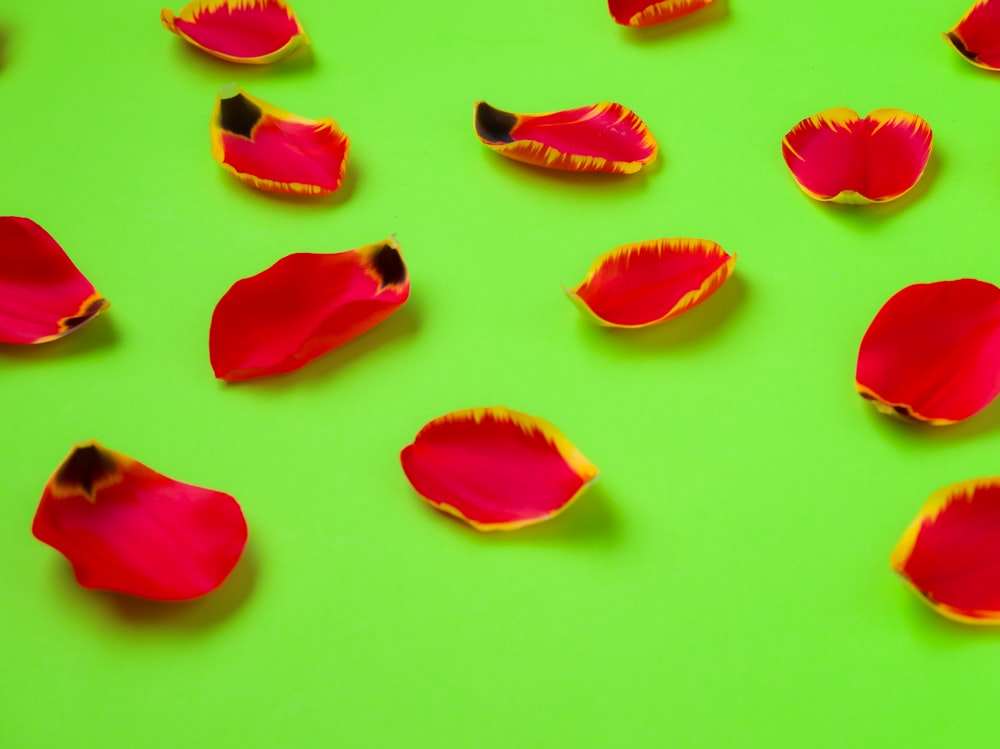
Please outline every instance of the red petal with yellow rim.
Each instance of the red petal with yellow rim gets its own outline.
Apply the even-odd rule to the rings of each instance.
[[[210,134],[213,157],[228,171],[242,181],[261,189],[277,192],[316,195],[329,194],[339,188],[346,172],[349,140],[332,118],[309,120],[290,113],[249,94],[232,84],[219,91],[211,121]]]
[[[877,109],[862,119],[854,110],[840,107],[827,110],[800,122],[784,137],[782,145],[783,156],[795,180],[806,194],[818,200],[855,204],[883,202],[898,198],[912,188],[923,174],[931,153],[932,131],[928,124],[919,116],[896,109]]]
[[[630,174],[653,162],[657,153],[657,143],[645,123],[632,111],[620,104],[606,102],[563,111],[540,114],[520,114],[497,109],[481,100],[475,104],[474,123],[477,136],[484,145],[509,158],[538,166],[571,171],[594,171]]]
[[[1000,476],[955,483],[933,493],[894,548],[889,564],[937,612],[952,619],[975,624],[1000,624]]]
[[[76,445],[47,483],[31,527],[36,538],[63,554],[71,563],[79,583],[86,588],[102,589],[158,600],[182,600],[201,596],[217,588],[233,570],[243,551],[248,533],[243,513],[235,499],[228,494],[176,481],[160,474],[129,457],[91,441]]]
[[[51,341],[72,332],[90,320],[109,305],[77,268],[56,241],[40,226],[28,218],[0,216],[0,343],[31,344]]]
[[[479,530],[508,530],[545,520],[561,512],[597,477],[598,471],[553,425],[542,419],[501,407],[488,407],[456,411],[431,421],[420,430],[413,442],[401,451],[402,469],[415,490],[434,507],[462,519]]]
[[[715,0],[608,0],[609,11],[617,24],[639,28],[676,19],[694,12],[711,4]]]
[[[398,309],[408,298],[410,287],[407,271],[397,242],[391,238],[384,241],[341,253],[296,253],[285,257],[257,275],[236,282],[217,304],[212,318],[209,341],[211,363],[216,377],[230,382],[293,371],[377,325]]]
[[[730,255],[714,242],[702,239],[676,238],[655,240],[624,245],[598,257],[581,283],[573,289],[565,291],[570,299],[593,320],[602,325],[616,327],[642,327],[665,321],[705,301],[725,282],[734,269],[736,255]]]
[[[979,0],[950,31],[943,35],[961,55],[972,64],[988,70],[1000,70],[1000,0]]]
[[[259,64],[274,62],[290,54],[308,39],[292,10],[284,0],[199,0],[186,4],[176,16],[169,8],[161,10],[161,21],[164,27],[205,52],[232,62]]]
[[[879,311],[863,337],[858,356],[855,388],[882,412],[893,413],[938,425],[956,422],[973,415],[988,405],[1000,392],[1000,287],[973,278],[908,286],[891,297]]]

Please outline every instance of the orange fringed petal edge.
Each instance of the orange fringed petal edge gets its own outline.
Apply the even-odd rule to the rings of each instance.
[[[27,217],[0,216],[0,342],[11,344],[36,344],[58,339],[78,329],[108,307],[109,303],[80,271],[53,237],[37,223]]]
[[[609,11],[616,23],[626,26],[641,27],[662,23],[676,19],[694,12],[710,5],[715,0],[608,0]]]
[[[161,10],[161,22],[165,28],[201,50],[227,61],[254,64],[271,63],[286,57],[307,41],[306,34],[290,6],[283,0],[196,0],[185,5],[176,16],[169,8]]]
[[[502,407],[462,409],[435,419],[422,428],[412,443],[401,451],[402,468],[414,489],[435,508],[459,518],[480,531],[508,530],[543,521],[561,512],[597,477],[598,471],[553,425],[542,419]]]
[[[78,582],[87,588],[108,590],[158,600],[182,600],[201,596],[217,588],[233,570],[243,552],[247,538],[247,526],[240,506],[229,494],[172,480],[127,456],[90,441],[76,445],[47,482],[32,524],[33,535],[65,556],[72,565]]]
[[[657,143],[648,127],[634,112],[620,104],[605,102],[563,111],[540,114],[522,114],[501,110],[481,101],[475,104],[474,125],[477,136],[484,145],[508,158],[537,166],[570,171],[595,171],[631,175],[656,159]]]
[[[583,282],[565,293],[591,319],[599,324],[614,327],[641,327],[656,324],[676,316],[706,300],[729,278],[735,266],[736,254],[729,255],[714,241],[702,239],[676,238],[647,241],[620,246],[598,257],[589,270]]]
[[[933,493],[900,539],[890,556],[890,565],[927,604],[946,617],[970,624],[1000,624],[1000,543],[1000,476],[954,483]]]
[[[247,93],[234,84],[223,88],[217,96],[210,127],[212,155],[226,170],[242,181],[261,189],[285,193],[324,195],[334,192],[341,186],[347,167],[349,140],[332,118],[311,120],[289,113]]]
[[[984,69],[994,71],[1000,70],[1000,0],[980,0],[957,22],[953,28],[944,34],[945,39],[971,64]]]

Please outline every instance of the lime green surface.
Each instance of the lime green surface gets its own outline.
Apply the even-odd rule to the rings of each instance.
[[[862,747],[979,745],[995,736],[1000,633],[953,624],[925,608],[888,569],[889,552],[928,494],[946,483],[1000,472],[1000,405],[952,429],[919,428],[878,416],[852,389],[856,349],[869,320],[891,294],[909,283],[973,276],[999,282],[1000,79],[965,63],[939,36],[967,10],[964,3],[726,1],[674,25],[639,32],[616,27],[601,0],[342,3],[294,0],[313,50],[279,65],[254,69],[211,59],[162,29],[158,3],[85,4],[53,0],[0,7],[0,214],[29,216],[47,228],[113,305],[100,319],[62,341],[33,348],[0,347],[0,388],[4,417],[0,527],[0,745],[7,747],[461,747]],[[200,602],[163,606],[79,589],[60,555],[31,538],[30,523],[44,483],[75,441],[94,438],[173,477],[233,493],[252,528],[248,552],[228,583]],[[214,380],[206,352],[210,312],[229,285],[293,251],[340,251],[378,240],[396,232],[413,277],[411,301],[378,329],[290,376],[229,387]],[[399,468],[398,452],[426,421],[453,409],[499,403],[553,421],[602,471],[599,483],[552,523],[504,535],[481,535],[429,508],[414,495]],[[935,131],[933,160],[917,189],[892,205],[864,208],[821,205],[799,191],[780,157],[780,138],[800,119],[832,106],[901,108],[924,116]],[[297,115],[335,117],[353,141],[345,187],[329,200],[275,198],[237,183],[211,160],[207,129],[216,89],[230,82]],[[739,256],[734,277],[705,305],[656,329],[615,333],[590,326],[563,295],[599,254],[626,242],[669,236],[709,237]],[[474,100],[531,113],[615,99],[637,111],[660,141],[661,160],[634,177],[552,174],[504,160],[477,143],[471,124]]]

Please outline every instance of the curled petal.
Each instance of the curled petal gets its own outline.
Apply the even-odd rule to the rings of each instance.
[[[1000,625],[1000,476],[960,482],[940,489],[931,496],[898,542],[890,557],[890,564],[934,610],[947,617],[969,623]]]
[[[460,410],[435,419],[422,428],[413,442],[402,450],[401,461],[404,472],[415,490],[434,507],[462,519],[479,530],[508,530],[545,520],[560,512],[597,477],[598,470],[550,423],[542,419],[501,407]]]
[[[676,238],[656,240],[620,246],[598,257],[581,283],[566,293],[575,304],[598,324],[614,327],[642,327],[665,321],[703,302],[725,282],[733,270],[736,260],[713,241],[701,239]]]
[[[1000,0],[979,0],[970,9],[944,36],[962,56],[972,64],[988,70],[1000,70]]]
[[[307,40],[305,33],[292,10],[284,0],[196,0],[185,5],[176,16],[169,8],[161,10],[161,21],[165,28],[207,53],[232,62],[259,64],[274,62],[290,54]]]
[[[887,201],[900,197],[914,186],[924,171],[931,152],[932,132],[928,124],[919,116],[896,109],[877,109],[863,119],[853,110],[841,107],[824,111],[797,124],[784,138],[782,148],[785,161],[797,183],[806,194],[818,200],[858,204]]]
[[[213,157],[229,172],[242,181],[264,190],[286,193],[325,195],[339,189],[346,172],[349,140],[332,118],[309,120],[287,112],[247,93],[234,85],[228,85],[219,92],[212,117],[210,131]]]
[[[478,137],[484,145],[509,158],[538,166],[571,171],[594,171],[630,174],[656,159],[657,143],[646,125],[634,112],[620,104],[606,102],[563,111],[540,114],[520,114],[497,109],[480,100],[475,106],[474,126]]]
[[[0,217],[0,342],[16,344],[41,343],[59,338],[77,329],[110,305],[77,268],[56,241],[40,226],[29,218]]]
[[[288,255],[257,275],[237,281],[222,298],[213,312],[209,340],[211,361],[216,377],[230,382],[293,371],[377,325],[398,309],[407,299],[410,286],[406,267],[394,238],[340,253],[297,253]]]
[[[1000,288],[972,278],[908,286],[891,297],[879,311],[863,337],[858,356],[855,384],[858,392],[880,410],[939,425],[960,421],[984,409],[1000,392]]]
[[[87,588],[108,590],[158,600],[183,600],[203,595],[217,588],[228,576],[240,558],[247,539],[247,526],[240,506],[231,495],[170,479],[129,457],[90,441],[76,446],[47,482],[31,528],[36,538],[63,554],[73,566],[78,583]]]
[[[627,26],[636,27],[648,26],[676,19],[694,12],[711,4],[715,0],[608,0],[609,10],[616,23]]]

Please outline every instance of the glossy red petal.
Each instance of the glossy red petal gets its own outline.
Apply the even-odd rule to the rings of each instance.
[[[640,327],[655,324],[676,316],[704,301],[722,285],[733,271],[736,259],[714,242],[702,239],[674,238],[623,245],[598,257],[581,283],[566,293],[573,302],[592,319],[603,325],[617,327]]]
[[[35,537],[62,553],[71,563],[79,583],[86,588],[103,589],[157,600],[181,600],[201,596],[217,588],[231,572],[242,554],[247,538],[247,525],[237,501],[228,494],[176,481],[162,475],[135,460],[92,441],[77,445],[48,481],[31,527]]]
[[[212,156],[228,171],[242,181],[264,190],[286,193],[325,195],[339,189],[346,172],[349,140],[332,118],[309,120],[284,111],[231,85],[221,90],[217,97],[210,128]]]
[[[878,109],[862,119],[851,109],[841,107],[824,111],[797,124],[783,139],[782,150],[787,165],[802,190],[815,199],[845,203],[862,203],[883,202],[900,197],[914,186],[924,171],[931,152],[932,132],[928,124],[919,116],[896,109]]]
[[[109,305],[77,268],[56,241],[41,227],[29,218],[0,217],[0,343],[33,344],[57,339],[77,329]]]
[[[161,10],[161,23],[169,30],[205,52],[229,61],[256,64],[270,63],[287,56],[307,40],[305,33],[291,8],[284,0],[196,0],[185,5],[176,16],[169,8]]]
[[[646,125],[634,112],[619,104],[606,102],[563,111],[541,114],[520,114],[497,109],[481,101],[475,105],[474,124],[477,136],[484,145],[509,158],[538,166],[571,171],[594,171],[630,174],[653,162],[657,153],[657,143]]]
[[[1000,392],[1000,288],[973,278],[908,286],[889,299],[876,315],[860,343],[856,373],[856,389],[882,412],[894,413],[935,424],[953,423],[972,416],[990,403]]]
[[[950,30],[943,35],[961,55],[972,64],[988,70],[1000,70],[1000,0],[981,0],[972,6],[962,19]]]
[[[924,601],[941,614],[960,621],[982,624],[1000,624],[1000,476],[951,484],[934,493],[901,538],[890,557],[890,564],[921,596]]]
[[[711,4],[715,0],[608,0],[609,11],[617,24],[639,28],[676,19],[694,12]]]
[[[598,471],[553,425],[542,419],[501,407],[460,410],[435,419],[422,428],[413,442],[401,451],[401,461],[404,472],[415,490],[434,507],[462,519],[479,530],[507,530],[542,521],[560,512],[596,478]]]
[[[285,257],[257,275],[239,281],[233,285],[216,306],[212,319],[209,342],[211,361],[216,377],[230,382],[293,371],[377,325],[398,309],[408,298],[410,286],[407,272],[397,241],[391,239],[340,253],[296,253]]]

